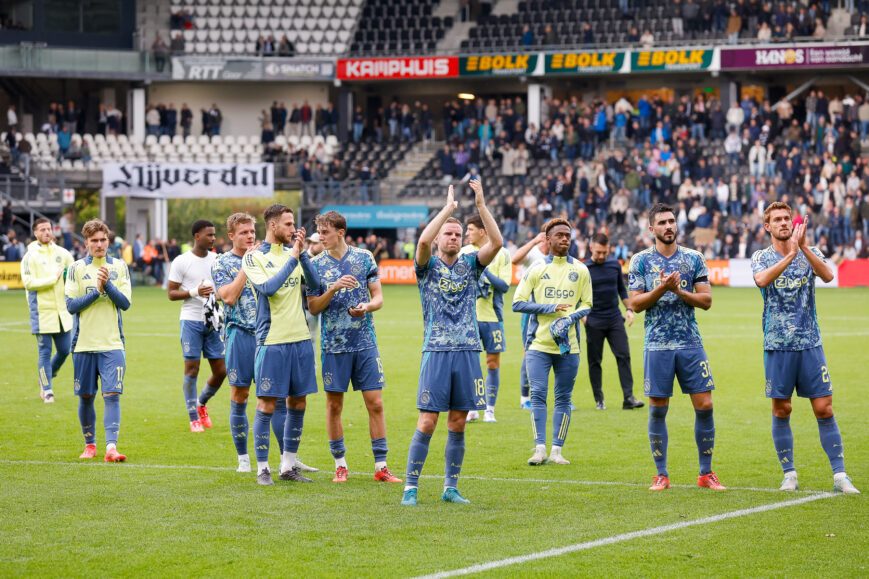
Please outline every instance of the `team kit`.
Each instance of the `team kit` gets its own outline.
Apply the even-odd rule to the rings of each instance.
[[[269,461],[272,431],[280,452],[279,481],[313,482],[303,473],[317,471],[299,459],[308,396],[318,392],[318,369],[326,398],[327,430],[337,484],[349,478],[341,413],[349,387],[361,394],[367,410],[375,481],[403,484],[402,505],[418,505],[419,481],[441,413],[447,415],[443,502],[470,503],[457,489],[465,452],[465,431],[468,421],[494,422],[500,379],[500,358],[507,348],[503,312],[513,262],[526,265],[510,307],[522,315],[522,407],[529,410],[535,449],[527,464],[570,464],[564,453],[573,407],[572,396],[580,361],[580,326],[584,324],[591,350],[592,336],[608,340],[618,360],[626,410],[643,406],[630,392],[630,358],[618,352],[628,347],[623,325],[644,311],[643,390],[649,405],[648,436],[655,472],[649,491],[669,489],[667,412],[676,381],[694,405],[699,487],[727,490],[711,467],[715,436],[712,393],[716,386],[693,311],[712,307],[712,293],[705,261],[700,253],[677,244],[678,228],[673,208],[657,203],[648,214],[654,244],[630,259],[627,288],[604,235],[592,238],[592,257],[583,263],[569,255],[572,225],[562,218],[550,219],[541,233],[511,258],[486,203],[480,180],[470,181],[477,213],[464,223],[452,216],[458,206],[450,186],[445,204],[418,237],[414,262],[424,326],[417,398],[418,420],[408,451],[405,481],[390,472],[382,391],[386,383],[372,315],[385,305],[377,265],[371,252],[346,245],[347,220],[334,210],[318,215],[312,236],[296,225],[292,209],[275,204],[264,211],[265,239],[257,243],[254,216],[236,212],[225,223],[233,250],[219,255],[214,252],[215,225],[202,219],[192,224],[193,247],[173,261],[168,276],[168,299],[181,303],[179,330],[184,366],[182,391],[192,433],[212,428],[207,404],[226,380],[230,387],[230,431],[237,454],[239,472],[256,472],[259,485],[275,485]],[[54,403],[53,379],[70,352],[85,448],[80,459],[96,458],[96,395],[102,394],[107,463],[127,460],[117,449],[126,366],[122,313],[132,306],[131,277],[124,261],[108,256],[109,228],[96,218],[82,228],[89,256],[77,261],[54,242],[49,220],[34,222],[35,238],[21,264],[33,335],[37,337],[40,398]],[[773,243],[752,256],[754,278],[763,298],[765,392],[772,406],[772,439],[783,476],[780,491],[798,490],[790,417],[792,395],[809,399],[817,421],[821,445],[829,458],[835,491],[859,494],[845,471],[842,439],[832,408],[833,389],[816,315],[815,277],[828,282],[833,276],[821,251],[806,242],[806,226],[784,202],[767,206],[763,224]],[[600,351],[588,352],[597,408],[605,408],[600,388]],[[197,385],[201,357],[208,361],[211,373],[200,392]],[[253,424],[249,424],[247,407],[251,386],[257,398]],[[553,409],[546,408],[550,374],[554,376]],[[318,362],[311,333],[319,326],[320,354]],[[253,435],[254,458],[249,455],[249,434]],[[480,352],[485,353],[486,377],[481,368]],[[606,309],[603,322],[595,313]]]

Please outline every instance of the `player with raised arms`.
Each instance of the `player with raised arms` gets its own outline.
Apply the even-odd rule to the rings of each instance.
[[[772,400],[772,438],[784,475],[780,491],[796,491],[799,487],[794,461],[793,436],[790,424],[794,389],[799,397],[809,398],[818,424],[821,445],[827,455],[833,471],[834,490],[848,494],[860,494],[845,472],[842,437],[832,409],[833,388],[822,345],[815,300],[815,278],[819,277],[825,282],[830,282],[834,276],[819,248],[808,246],[806,238],[806,222],[793,226],[791,208],[784,202],[773,202],[764,210],[764,228],[772,236],[772,245],[753,254],[752,265],[755,281],[763,297],[764,365],[766,381],[766,396]]]
[[[382,362],[378,351],[372,313],[383,307],[383,295],[376,262],[370,251],[348,246],[345,241],[347,226],[345,217],[336,211],[329,211],[316,218],[318,239],[325,249],[311,260],[320,278],[320,286],[306,284],[308,311],[314,316],[321,314],[321,350],[323,384],[326,395],[326,419],[330,450],[336,463],[336,473],[333,482],[346,482],[348,477],[343,425],[341,419],[345,395],[351,382],[354,390],[360,391],[368,413],[370,441],[375,464],[375,480],[383,482],[403,482],[389,471],[386,459],[387,455],[386,424],[383,410],[382,389],[385,385]]]
[[[535,452],[528,460],[528,465],[540,465],[549,461],[559,464],[570,464],[561,453],[569,428],[571,413],[571,399],[579,364],[580,347],[578,322],[591,311],[593,297],[591,280],[587,266],[567,254],[571,243],[571,225],[566,219],[556,218],[547,222],[543,228],[550,250],[546,258],[526,271],[515,293],[512,306],[514,311],[529,315],[525,360],[530,387],[532,432],[535,440]],[[555,374],[552,445],[548,461],[546,453],[547,394],[550,371]]]
[[[256,343],[254,374],[258,400],[253,430],[257,468],[257,483],[263,485],[273,485],[268,460],[271,421],[278,398],[287,399],[288,413],[283,435],[283,447],[279,479],[301,482],[313,482],[301,474],[296,456],[302,436],[307,395],[317,392],[313,346],[302,307],[301,285],[303,271],[309,287],[319,287],[319,279],[304,249],[305,229],[296,230],[293,211],[284,205],[274,204],[265,210],[264,219],[266,226],[265,242],[256,250],[246,253],[243,260],[243,270],[257,294]]]
[[[487,375],[486,380],[486,407],[483,422],[496,422],[494,411],[500,384],[500,356],[506,349],[506,338],[503,320],[503,296],[509,290],[512,279],[512,267],[510,253],[502,246],[479,280],[476,304],[476,311],[481,341],[486,354]],[[488,235],[480,215],[474,215],[466,220],[466,237],[467,245],[462,248],[461,254],[476,252],[488,242]],[[469,422],[479,418],[479,413],[475,410],[468,413]]]
[[[207,403],[221,386],[226,376],[225,349],[220,333],[206,326],[205,312],[206,304],[214,298],[214,283],[212,277],[212,266],[218,255],[212,251],[215,240],[215,228],[212,222],[201,219],[193,223],[191,230],[194,240],[193,248],[174,259],[170,267],[167,293],[170,301],[183,301],[180,313],[180,329],[184,370],[182,387],[192,432],[203,432],[205,428],[211,428],[212,424],[207,411]],[[197,380],[202,355],[209,361],[212,374],[208,379],[201,395],[197,395]]]
[[[54,243],[51,222],[43,217],[34,221],[33,230],[36,239],[29,247],[21,263],[21,278],[25,290],[30,313],[31,333],[36,336],[38,349],[38,373],[41,399],[46,403],[53,403],[55,399],[52,382],[70,352],[72,318],[65,307],[63,272],[74,262],[70,252]],[[57,352],[52,358],[52,341]]]
[[[636,313],[645,311],[644,392],[649,398],[648,436],[657,473],[649,490],[660,491],[670,487],[667,465],[668,435],[666,417],[673,391],[673,380],[677,377],[682,392],[690,396],[695,412],[695,437],[699,458],[698,486],[718,490],[726,490],[711,467],[715,433],[711,392],[714,388],[714,382],[694,313],[695,308],[710,309],[712,301],[711,289],[705,259],[701,253],[676,244],[678,230],[674,209],[658,202],[649,211],[649,229],[656,239],[653,246],[634,255],[629,266],[629,303]]]
[[[468,183],[475,195],[475,204],[488,234],[488,241],[479,251],[460,255],[463,235],[461,222],[450,216],[457,208],[452,185],[448,191],[446,205],[427,225],[418,239],[415,257],[415,268],[423,312],[424,336],[417,402],[420,417],[408,451],[407,480],[401,504],[411,506],[417,505],[419,480],[440,413],[448,412],[443,502],[470,503],[458,491],[457,486],[465,451],[465,425],[467,412],[485,407],[485,387],[479,359],[481,348],[476,317],[476,288],[483,271],[493,260],[502,246],[502,237],[495,220],[486,206],[481,182],[475,178]],[[432,256],[432,243],[437,244],[437,252]]]
[[[79,419],[86,446],[80,458],[87,459],[96,457],[95,434],[96,415],[94,405],[98,378],[104,401],[104,422],[106,449],[105,462],[122,462],[127,457],[117,451],[117,445],[121,419],[120,396],[123,392],[123,382],[126,369],[122,315],[131,305],[131,283],[126,263],[107,255],[109,240],[109,229],[101,220],[93,219],[84,224],[82,231],[89,254],[86,258],[74,262],[68,270],[65,288],[66,307],[73,316],[73,333],[72,342],[74,381],[74,392],[79,398]]]

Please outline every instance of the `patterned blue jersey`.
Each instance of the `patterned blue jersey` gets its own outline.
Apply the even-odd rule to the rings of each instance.
[[[231,306],[224,304],[224,334],[233,326],[253,334],[256,328],[256,316],[257,302],[256,295],[249,281],[246,281],[244,287],[235,304]],[[233,282],[242,268],[243,258],[231,252],[226,252],[218,256],[212,265],[212,276],[217,290]]]
[[[694,314],[694,308],[686,303],[673,292],[668,291],[651,307],[645,313],[645,351],[658,351],[688,349],[702,347],[702,341]],[[629,290],[648,292],[659,286],[662,271],[665,276],[679,270],[681,277],[681,289],[693,293],[695,285],[708,284],[708,273],[704,257],[697,251],[678,246],[675,253],[669,258],[665,257],[654,246],[635,255],[631,260],[629,270]]]
[[[801,251],[777,279],[765,288],[760,288],[764,301],[763,320],[764,342],[764,350],[793,351],[813,348],[822,345],[817,319],[815,299],[815,274],[807,258]],[[752,271],[756,274],[775,265],[785,258],[771,246],[752,254]],[[810,250],[826,263],[824,256],[815,246]]]
[[[347,310],[359,304],[370,301],[368,285],[379,281],[378,267],[371,252],[353,247],[348,247],[348,251],[340,261],[330,255],[328,251],[324,251],[312,259],[312,265],[318,271],[320,278],[320,287],[306,287],[306,295],[311,296],[320,296],[344,275],[353,276],[358,281],[353,289],[341,289],[332,298],[328,306],[321,314],[321,350],[327,353],[340,353],[360,351],[377,347],[373,319],[370,312],[361,317],[352,317]]]
[[[423,351],[480,351],[482,347],[480,342],[476,314],[476,301],[477,283],[485,268],[480,263],[477,257],[478,252],[459,255],[453,266],[449,266],[434,254],[426,265],[416,264],[415,270],[423,309],[424,337]]]

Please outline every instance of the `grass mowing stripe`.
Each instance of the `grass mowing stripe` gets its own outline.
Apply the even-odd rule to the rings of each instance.
[[[235,471],[236,467],[222,467],[202,465],[171,465],[126,463],[122,466],[116,466],[97,461],[89,462],[63,462],[15,460],[0,460],[0,465],[5,464],[88,467],[175,469],[189,469],[219,471]],[[507,478],[497,477],[461,476],[461,480],[471,480],[487,482],[524,483],[549,484],[568,484],[594,486],[622,486],[645,487],[648,483],[640,483],[616,481],[596,481],[544,479]],[[782,492],[774,488],[738,487],[729,486],[727,490],[736,491],[767,492]],[[790,492],[794,494],[805,494],[809,495],[830,494],[825,491],[799,490]],[[670,484],[675,488],[699,488],[695,485],[678,484]],[[443,475],[420,475],[420,478],[431,479],[442,479]],[[371,475],[371,472],[362,472],[352,471],[348,474],[355,476],[362,476]],[[322,470],[320,472],[327,473],[330,471]]]
[[[826,492],[791,500],[728,512],[698,519],[645,529],[544,551],[525,555],[517,556],[454,570],[416,577],[416,579],[439,579],[482,572],[490,570],[558,556],[570,553],[632,540],[677,530],[693,526],[702,525],[802,504],[836,496],[834,493]]]

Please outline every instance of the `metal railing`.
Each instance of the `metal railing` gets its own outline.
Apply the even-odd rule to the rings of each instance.
[[[109,74],[123,76],[134,76],[169,75],[170,69],[168,56],[165,72],[157,74],[153,54],[147,51],[86,49],[80,48],[53,48],[40,43],[22,43],[18,45],[0,46],[0,69],[6,73],[20,71],[29,75],[36,75],[40,72],[48,73],[59,72],[72,76],[77,74],[86,75]]]

